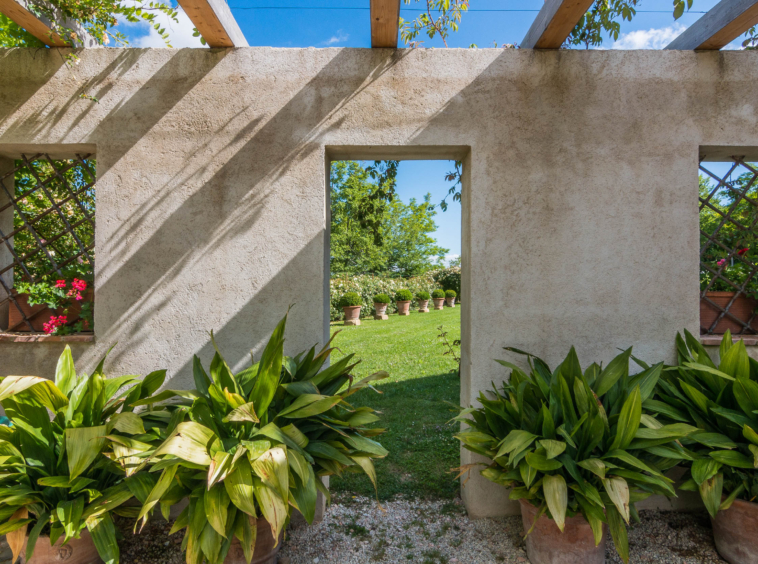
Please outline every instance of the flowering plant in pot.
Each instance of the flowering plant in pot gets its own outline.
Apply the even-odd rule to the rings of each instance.
[[[362,298],[357,292],[347,292],[340,298],[339,305],[343,309],[345,317],[344,324],[350,326],[356,326],[361,324],[360,319],[360,312],[362,304]]]
[[[457,296],[457,293],[453,290],[448,290],[446,291],[445,292],[445,301],[447,306],[450,307],[454,307],[455,305],[455,300]]]
[[[716,548],[723,558],[732,563],[748,562],[747,554],[758,555],[758,504],[754,503],[758,489],[758,362],[749,357],[743,341],[733,343],[729,331],[724,335],[719,350],[720,363],[714,362],[696,337],[685,331],[684,338],[677,333],[678,366],[664,373],[658,385],[655,398],[648,402],[650,409],[656,411],[662,420],[697,426],[699,430],[682,441],[681,459],[687,467],[686,481],[679,488],[685,490],[698,491],[712,519]]]
[[[398,315],[405,316],[409,315],[410,306],[413,298],[413,295],[411,291],[406,289],[402,289],[396,292],[395,298],[397,310]]]
[[[373,300],[375,311],[374,318],[378,320],[387,320],[388,316],[386,312],[388,305],[391,301],[389,295],[382,293],[374,296]]]
[[[428,307],[428,303],[430,299],[430,293],[425,291],[421,291],[416,294],[416,298],[418,302],[419,313],[425,313],[429,311]]]
[[[662,473],[678,462],[681,450],[674,442],[696,429],[682,424],[663,425],[641,407],[652,395],[663,368],[663,362],[628,377],[631,348],[617,356],[604,368],[594,363],[582,372],[575,350],[571,349],[565,360],[553,371],[541,359],[508,347],[513,352],[526,355],[530,368],[528,372],[509,362],[497,361],[511,370],[510,379],[499,389],[479,395],[482,407],[463,409],[457,419],[470,427],[456,435],[464,447],[493,461],[481,474],[493,482],[511,488],[510,499],[520,500],[529,559],[534,563],[604,563],[606,530],[610,529],[617,551],[625,563],[629,560],[626,524],[638,517],[633,504],[653,494],[675,496],[673,482]],[[468,465],[463,471],[469,470],[476,465]]]
[[[43,330],[48,334],[63,335],[92,330],[93,312],[93,294],[86,280],[74,277],[70,281],[64,278],[58,279],[54,282],[22,283],[16,284],[16,301],[35,330]],[[9,309],[9,329],[28,332],[28,327],[17,307],[13,304]]]
[[[370,407],[352,408],[345,398],[389,375],[380,371],[356,383],[350,373],[355,364],[352,353],[326,367],[332,349],[329,342],[318,353],[315,347],[292,358],[283,354],[286,315],[275,329],[258,363],[234,374],[217,349],[208,374],[196,356],[193,362],[195,386],[187,420],[182,422],[152,456],[153,471],[162,473],[138,517],[142,518],[156,503],[173,504],[181,497],[189,498],[189,503],[176,520],[171,533],[185,529],[184,544],[187,564],[210,564],[251,562],[274,563],[281,534],[295,508],[310,524],[314,519],[318,491],[328,498],[329,494],[319,477],[346,472],[365,472],[376,486],[373,459],[384,457],[388,452],[372,438],[384,431],[366,426],[379,420]],[[169,400],[173,392],[165,392],[140,403]]]
[[[434,310],[442,310],[444,306],[445,298],[445,291],[441,289],[435,289],[432,293],[432,298],[434,305]]]
[[[5,534],[13,555],[13,563],[22,553],[26,563],[43,563],[47,560],[34,554],[66,554],[75,562],[101,559],[108,564],[118,564],[119,554],[112,514],[135,516],[134,507],[123,507],[124,503],[135,497],[141,502],[156,481],[155,476],[139,470],[141,453],[152,450],[171,426],[172,413],[166,407],[134,413],[131,403],[152,394],[164,381],[165,371],[153,372],[140,381],[132,375],[106,379],[103,372],[104,358],[90,376],[76,374],[70,349],[66,347],[58,362],[54,381],[34,376],[7,376],[0,381],[0,402],[10,420],[10,426],[0,426],[0,533]]]

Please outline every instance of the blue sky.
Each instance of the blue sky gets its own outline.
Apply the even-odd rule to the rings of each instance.
[[[232,11],[250,45],[280,47],[370,47],[369,0],[228,0]],[[520,43],[544,0],[470,0],[470,11],[463,16],[459,31],[448,39],[448,46],[468,48],[473,42],[480,48],[492,48],[493,44]],[[603,48],[618,49],[661,49],[715,4],[718,0],[695,0],[692,9],[675,22],[672,17],[672,0],[642,0],[633,22],[622,22],[619,41],[605,41]],[[444,181],[444,176],[452,167],[447,161],[409,161],[401,164],[398,176],[398,193],[405,202],[414,197],[420,200],[427,191],[432,193],[433,201],[439,202],[451,184]],[[460,254],[460,204],[452,203],[447,212],[440,212],[435,219],[438,226],[436,237],[440,245],[450,249],[451,256]],[[193,37],[193,27],[187,16],[180,12],[180,23],[167,23],[173,47],[202,47],[198,39]],[[145,24],[128,24],[120,26],[133,45],[139,47],[164,47],[163,40]],[[411,0],[410,5],[403,0],[401,17],[413,20],[426,0]],[[425,47],[443,47],[441,40],[427,41]],[[739,48],[742,39],[737,39],[728,48]]]

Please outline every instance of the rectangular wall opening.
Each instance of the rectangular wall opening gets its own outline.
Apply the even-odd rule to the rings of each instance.
[[[9,156],[0,156],[0,331],[7,335],[47,334],[52,335],[91,334],[93,330],[95,242],[95,156],[89,153],[74,154],[69,158],[52,157],[50,153],[29,151]]]
[[[362,360],[352,371],[357,379],[384,369],[390,377],[376,383],[377,392],[368,388],[351,397],[353,407],[367,406],[382,412],[381,425],[389,430],[379,439],[391,454],[376,462],[380,500],[403,493],[453,499],[459,494],[459,482],[452,480],[448,470],[459,465],[460,447],[445,425],[450,418],[449,402],[459,404],[461,381],[461,356],[465,356],[467,323],[467,192],[470,161],[468,148],[330,148],[327,160],[327,227],[326,270],[327,335],[337,335],[331,345],[337,347],[332,362],[354,353],[353,361]],[[337,492],[372,496],[375,488],[367,478],[357,473],[332,478],[330,488]]]

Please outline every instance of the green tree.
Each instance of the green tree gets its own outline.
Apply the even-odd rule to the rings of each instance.
[[[396,175],[397,164],[376,163],[365,167],[354,161],[341,161],[333,163],[330,176],[331,190],[331,273],[382,273],[389,272],[405,277],[420,274],[440,263],[448,250],[438,246],[431,235],[436,229],[433,219],[436,213],[430,204],[431,195],[427,194],[422,202],[412,200],[407,205],[394,197],[394,174],[392,195],[374,198],[386,176],[376,172],[394,167]]]

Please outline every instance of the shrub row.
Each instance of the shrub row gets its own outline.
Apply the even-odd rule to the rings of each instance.
[[[349,292],[354,292],[360,295],[362,308],[361,315],[366,316],[371,315],[373,311],[373,297],[379,294],[385,294],[389,297],[394,297],[399,290],[406,289],[412,293],[412,307],[418,307],[417,295],[421,292],[433,293],[436,289],[453,290],[460,296],[460,284],[461,270],[459,266],[445,269],[439,269],[430,271],[421,276],[409,278],[393,278],[388,276],[368,275],[350,275],[332,278],[330,282],[330,320],[338,320],[343,318],[343,312],[340,305],[341,298]],[[386,313],[396,313],[396,307],[391,299]]]

